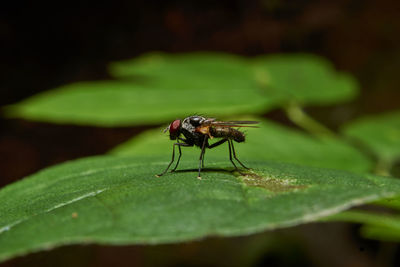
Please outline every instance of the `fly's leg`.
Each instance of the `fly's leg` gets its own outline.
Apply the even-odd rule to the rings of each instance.
[[[204,150],[202,161],[202,168],[204,168],[204,162],[205,154],[206,150]]]
[[[238,172],[238,169],[236,165],[233,160],[233,158],[236,159],[239,164],[240,162],[240,165],[247,169],[249,169],[237,158],[233,143],[233,141],[229,139],[223,139],[207,147],[210,149],[218,146],[228,141],[229,155],[230,160],[233,165]],[[233,154],[233,157],[232,156]]]
[[[179,154],[177,162],[175,166],[171,171],[172,172],[174,172],[178,166],[181,156],[182,156],[181,147],[180,143],[178,142],[179,143],[178,148]]]
[[[175,146],[178,146],[179,150],[179,156],[178,161],[173,171],[177,168],[181,155],[181,146],[193,146],[185,143],[181,143],[177,142],[179,143],[174,143],[173,146],[172,158],[170,162],[167,167],[161,174],[155,176],[159,177],[163,175],[167,172],[174,160],[175,154]]]
[[[210,149],[218,146],[226,142],[227,141],[229,140],[227,139],[223,139],[207,147]]]
[[[231,162],[234,166],[236,170],[238,169],[236,165],[232,159],[232,153],[231,144],[231,140],[228,140],[229,155],[229,157]]]
[[[250,169],[247,167],[237,158],[234,147],[233,142],[234,141],[230,140],[229,141],[232,147],[233,156],[240,165],[246,169]]]
[[[176,141],[180,144],[178,146],[179,156],[177,162],[175,166],[171,171],[172,172],[174,172],[178,166],[179,163],[182,155],[181,148],[181,146],[188,147],[193,146],[186,143],[179,143],[179,140],[185,141],[187,141],[183,139],[179,139]]]
[[[238,169],[236,165],[233,160],[232,156],[232,152],[233,150],[233,155],[235,155],[235,150],[234,152],[233,143],[232,145],[232,149],[231,146],[231,142],[233,142],[229,139],[223,139],[209,146],[210,149],[220,145],[226,142],[227,141],[228,141],[229,155],[230,160],[231,162],[235,168],[236,169]]]
[[[233,165],[234,165],[235,169],[238,169],[233,160],[232,157],[231,141],[228,139],[223,139],[209,146],[208,148],[210,148],[210,149],[218,146],[226,142],[227,141],[228,141],[229,155],[230,160]]]
[[[204,157],[204,155],[205,151],[208,138],[208,136],[204,136],[206,137],[204,138],[202,146],[201,151],[199,162],[199,168],[198,175],[198,179],[201,179],[201,174],[200,176],[201,172],[202,164]]]

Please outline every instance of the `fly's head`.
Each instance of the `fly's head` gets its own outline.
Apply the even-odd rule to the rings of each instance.
[[[165,133],[168,129],[169,130],[169,134],[170,140],[176,140],[179,136],[181,132],[181,120],[179,119],[175,120],[164,130]]]

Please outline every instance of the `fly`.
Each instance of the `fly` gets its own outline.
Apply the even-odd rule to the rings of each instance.
[[[228,141],[229,159],[237,171],[238,169],[233,159],[234,159],[244,168],[249,169],[237,158],[234,146],[233,141],[240,143],[245,141],[245,134],[234,128],[243,127],[258,127],[250,124],[257,124],[257,121],[218,121],[213,118],[207,118],[200,116],[191,116],[184,119],[183,121],[179,119],[175,120],[166,128],[164,132],[169,131],[170,140],[176,140],[173,146],[172,158],[166,169],[160,174],[156,176],[160,177],[166,173],[174,161],[175,157],[175,146],[178,146],[179,156],[176,165],[171,171],[171,172],[175,171],[178,166],[181,156],[182,156],[181,147],[191,147],[196,146],[200,148],[201,150],[199,161],[198,178],[201,179],[201,169],[204,168],[204,156],[206,148],[211,149],[220,145]],[[209,145],[209,139],[217,138],[221,140]]]

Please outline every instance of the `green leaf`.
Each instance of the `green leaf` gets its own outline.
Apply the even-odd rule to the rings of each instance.
[[[400,111],[390,113],[372,116],[361,118],[349,124],[343,129],[343,133],[347,136],[359,140],[378,156],[378,158],[388,162],[394,162],[395,160],[400,158]]]
[[[351,76],[345,73],[335,71],[332,65],[325,59],[314,55],[306,54],[280,54],[276,55],[261,56],[255,59],[255,63],[257,67],[257,79],[267,93],[272,94],[275,92],[280,95],[285,95],[285,103],[296,102],[302,105],[307,104],[320,105],[333,104],[353,99],[358,93],[359,89],[356,80]]]
[[[315,56],[295,55],[261,57],[253,61],[226,53],[197,53],[171,55],[162,53],[151,53],[131,60],[116,62],[110,65],[110,73],[119,80],[109,81],[80,82],[60,87],[37,95],[9,107],[5,111],[8,116],[48,122],[103,126],[116,126],[156,124],[178,117],[186,116],[194,113],[221,116],[245,114],[259,114],[294,101],[304,103],[321,104],[332,103],[343,100],[348,100],[356,94],[357,86],[353,79],[342,73],[336,73],[326,61]]]
[[[245,143],[235,143],[235,147],[239,158],[244,162],[249,159],[256,160],[270,160],[293,163],[317,167],[322,167],[346,170],[357,172],[368,172],[372,166],[370,160],[354,148],[334,138],[323,138],[317,139],[313,138],[309,135],[296,130],[287,128],[266,120],[261,120],[260,128],[246,128],[245,132],[247,136]],[[110,153],[118,155],[164,155],[166,159],[171,156],[173,142],[169,140],[168,135],[162,133],[162,129],[155,129],[143,133],[129,141],[120,145],[113,149]],[[207,162],[209,154],[218,155],[228,158],[228,146],[225,144],[211,150],[207,150],[205,158]],[[182,160],[191,159],[195,159],[199,157],[200,150],[193,148],[182,148]]]
[[[160,53],[151,53],[145,54],[137,58],[112,63],[109,68],[111,75],[117,78],[128,78],[139,79],[150,84],[160,84],[177,87],[185,91],[188,87],[194,87],[200,90],[206,87],[211,87],[216,88],[221,87],[233,86],[233,88],[246,88],[254,86],[254,73],[251,64],[245,59],[241,57],[233,55],[221,53],[203,52],[197,52],[193,53],[172,54]]]
[[[68,85],[36,95],[17,104],[9,106],[5,111],[8,116],[55,123],[64,123],[103,126],[117,126],[155,124],[161,123],[171,119],[193,113],[207,113],[220,116],[234,114],[259,113],[269,105],[269,100],[260,96],[258,92],[250,88],[240,88],[232,86],[220,87],[205,87],[201,89],[195,86],[184,89],[177,87],[159,85],[150,87],[146,85],[125,81],[98,81],[96,82],[81,82]]]
[[[394,209],[400,212],[400,198],[392,198],[388,199],[384,199],[376,201],[373,203],[375,204],[387,207],[393,209]]]
[[[199,53],[176,55],[168,55],[160,53],[154,53],[145,55],[136,59],[110,64],[110,70],[113,75],[124,80],[116,81],[105,81],[83,82],[67,85],[32,97],[6,109],[6,115],[29,119],[57,123],[65,123],[104,126],[115,126],[157,124],[172,119],[194,113],[218,116],[237,114],[257,114],[276,106],[280,97],[276,95],[266,96],[259,88],[254,76],[252,65],[242,58],[231,55],[212,53]]]
[[[336,221],[343,221],[357,223],[362,224],[360,231],[363,237],[383,241],[400,242],[400,214],[387,214],[377,213],[369,211],[355,210],[350,210],[333,215],[323,219],[323,220]]]
[[[182,161],[181,171],[158,178],[153,175],[163,170],[168,162],[164,156],[140,157],[117,157],[107,156],[90,158],[74,161],[49,168],[0,190],[0,260],[5,260],[15,256],[66,244],[90,243],[109,244],[156,244],[197,239],[212,235],[226,236],[245,235],[270,229],[290,226],[315,220],[355,205],[393,195],[400,190],[399,180],[368,175],[359,175],[346,172],[261,161],[246,162],[255,170],[242,178],[235,176],[226,158],[210,155],[214,168],[204,170],[202,180],[196,179],[196,171],[197,161]]]
[[[356,209],[339,213],[324,219],[324,220],[337,221],[344,221],[362,224],[360,231],[362,235],[366,238],[385,241],[398,242],[400,241],[400,197],[393,197],[395,198],[381,199],[374,202],[372,204],[381,206],[380,212],[376,210],[358,210]],[[382,206],[388,208],[390,209],[382,209]]]

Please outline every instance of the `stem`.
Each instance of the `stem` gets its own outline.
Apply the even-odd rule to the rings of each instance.
[[[293,102],[291,103],[285,107],[285,111],[289,119],[298,126],[302,128],[312,134],[318,136],[322,136],[326,137],[327,136],[336,138],[337,137],[335,133],[305,113],[301,106],[297,103]]]

